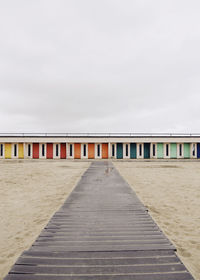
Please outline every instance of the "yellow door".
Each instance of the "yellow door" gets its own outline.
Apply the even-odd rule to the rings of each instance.
[[[5,146],[5,158],[7,159],[11,159],[12,149],[12,147],[10,143],[6,143]]]
[[[19,159],[23,159],[24,157],[24,148],[22,143],[18,144],[18,157]]]

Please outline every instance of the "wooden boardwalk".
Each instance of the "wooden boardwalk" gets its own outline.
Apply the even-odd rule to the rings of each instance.
[[[111,162],[93,162],[89,168],[84,174],[79,182],[71,194],[58,212],[56,212],[29,250],[24,252],[19,258],[16,263],[11,269],[5,280],[66,280],[70,279],[83,280],[183,280],[192,280],[192,277],[175,253],[175,248],[158,227],[152,219],[144,206],[139,200],[133,191],[113,166]]]

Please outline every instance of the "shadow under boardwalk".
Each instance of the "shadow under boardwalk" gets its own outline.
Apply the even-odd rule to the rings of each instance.
[[[56,212],[30,249],[21,255],[4,280],[66,280],[70,279],[83,280],[125,280],[189,280],[193,279],[191,275],[187,270],[175,253],[175,248],[162,232],[150,216],[147,211],[134,192],[113,166],[111,162],[93,162],[81,179],[71,194],[58,212]]]

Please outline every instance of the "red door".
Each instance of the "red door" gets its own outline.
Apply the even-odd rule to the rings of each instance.
[[[53,159],[53,144],[51,143],[47,143],[47,159]]]
[[[33,143],[33,159],[39,159],[39,143]]]
[[[66,159],[66,143],[61,143],[60,148],[60,158],[62,159]]]

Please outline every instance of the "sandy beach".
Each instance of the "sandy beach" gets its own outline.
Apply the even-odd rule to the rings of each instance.
[[[189,162],[185,161],[167,162],[138,162],[134,161],[130,162],[113,162],[121,174],[128,182],[148,209],[150,214],[167,236],[175,245],[177,249],[177,253],[188,269],[196,279],[200,279],[200,162]]]
[[[0,279],[3,279],[22,252],[30,247],[48,221],[55,212],[61,206],[80,178],[83,173],[89,166],[91,162],[75,161],[22,161],[24,160],[0,161],[0,270]],[[175,244],[178,254],[188,269],[196,279],[200,280],[200,187],[200,162],[179,161],[163,162],[158,161],[150,162],[140,161],[142,162],[130,161],[131,162],[114,161],[114,164],[123,176],[133,188],[146,207],[148,208],[151,215],[170,240]]]
[[[60,161],[25,161],[21,160],[3,161],[1,159],[0,164],[0,280],[5,276],[22,252],[30,247],[50,218],[61,206],[80,178],[83,173],[89,166],[90,162]]]

